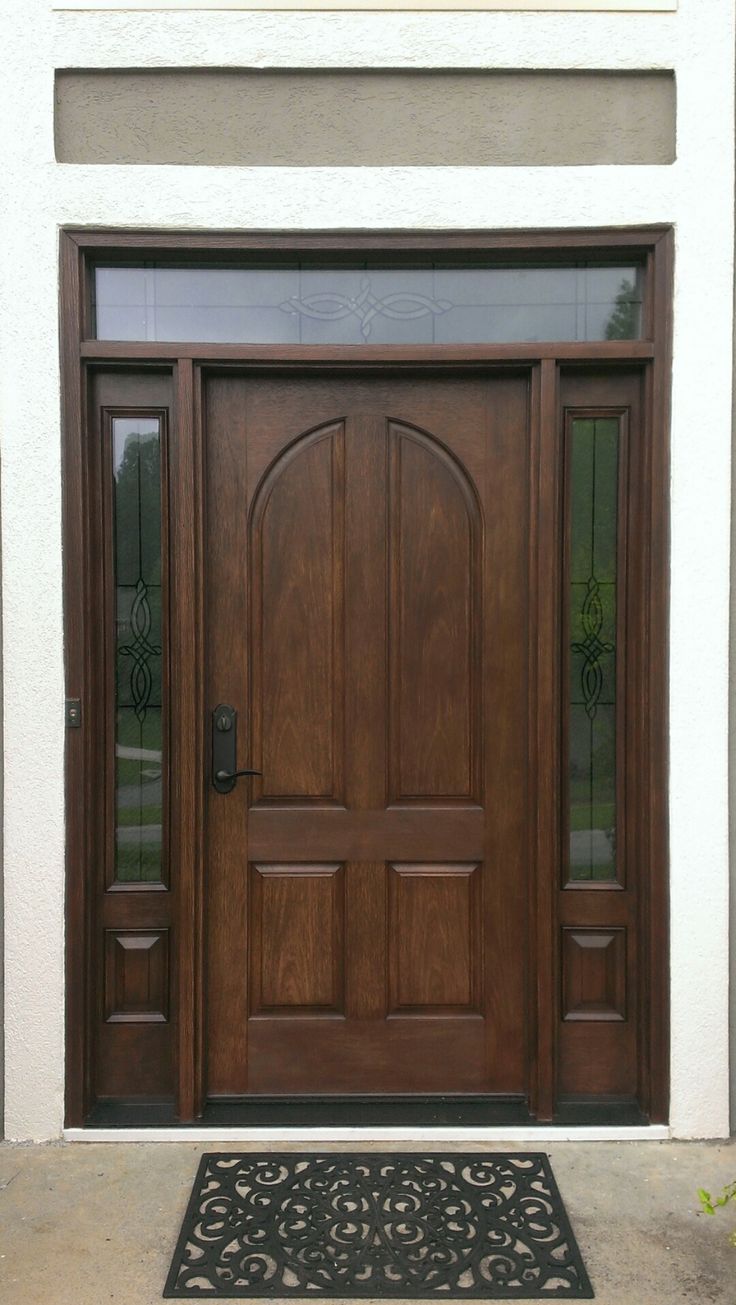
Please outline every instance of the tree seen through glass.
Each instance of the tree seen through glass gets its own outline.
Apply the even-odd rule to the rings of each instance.
[[[569,871],[571,880],[608,880],[616,878],[616,644],[619,428],[618,419],[574,419],[571,428],[569,585],[570,589],[569,774]]]
[[[163,707],[162,690],[161,461],[160,421],[152,417],[113,418],[114,577],[116,598],[115,723],[115,879],[122,882],[157,882],[162,880],[163,807],[162,786]]]

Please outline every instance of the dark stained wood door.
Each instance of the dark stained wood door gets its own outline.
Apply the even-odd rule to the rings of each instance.
[[[238,765],[263,771],[225,795],[208,788],[206,875],[206,1094],[525,1094],[528,1086],[528,804],[529,383],[526,375],[212,375],[205,384],[204,429],[207,480],[205,569],[207,694],[209,709],[226,702],[238,711]]]

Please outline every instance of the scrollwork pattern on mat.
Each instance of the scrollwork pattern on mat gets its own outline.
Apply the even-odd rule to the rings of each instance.
[[[590,1298],[593,1294],[546,1157],[538,1154],[476,1156],[411,1154],[393,1155],[297,1155],[205,1155],[164,1294],[171,1296],[328,1296],[399,1297]]]

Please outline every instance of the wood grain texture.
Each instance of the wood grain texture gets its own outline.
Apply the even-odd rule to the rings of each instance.
[[[654,1122],[666,1121],[668,1105],[667,939],[667,693],[668,437],[673,233],[663,226],[635,229],[525,232],[232,233],[67,230],[61,237],[66,692],[82,699],[83,729],[67,734],[67,1124],[80,1124],[96,1095],[169,1095],[173,1084],[171,1051],[159,1039],[168,1027],[103,1024],[103,929],[173,930],[172,1013],[189,997],[178,989],[179,949],[190,945],[177,926],[206,930],[206,1020],[201,1008],[201,974],[182,1024],[192,1057],[180,1090],[185,1110],[193,1111],[201,1073],[210,1091],[310,1091],[326,1047],[310,1042],[311,1020],[295,1020],[297,1042],[248,1017],[247,928],[248,785],[231,799],[208,799],[204,882],[188,857],[176,866],[171,892],[99,893],[104,807],[99,783],[108,761],[98,713],[104,681],[98,623],[89,614],[102,611],[99,443],[95,434],[100,403],[165,406],[171,398],[169,374],[178,357],[218,367],[217,384],[206,386],[205,432],[218,428],[217,452],[190,491],[196,499],[203,485],[210,532],[241,514],[245,449],[247,509],[273,455],[246,412],[239,369],[246,363],[274,379],[273,412],[293,380],[329,367],[334,380],[363,377],[380,389],[389,365],[408,382],[426,367],[427,395],[400,417],[441,435],[433,417],[457,405],[438,401],[438,380],[452,392],[458,365],[494,384],[484,421],[489,452],[479,464],[465,440],[460,458],[476,483],[499,488],[489,516],[490,487],[483,489],[484,558],[498,559],[497,531],[510,536],[502,586],[487,589],[484,559],[484,723],[500,734],[500,745],[485,752],[484,804],[506,769],[508,794],[522,787],[526,741],[514,715],[497,711],[516,679],[538,656],[535,628],[509,596],[525,591],[529,540],[537,558],[535,501],[512,466],[516,444],[529,448],[529,374],[518,367],[546,359],[548,378],[564,363],[567,376],[592,382],[574,401],[596,404],[604,365],[621,374],[627,361],[642,365],[640,489],[631,509],[639,524],[630,638],[639,651],[631,663],[630,703],[637,711],[628,784],[639,893],[559,891],[555,913],[569,929],[626,928],[632,940],[626,959],[630,1019],[608,1027],[595,1021],[564,1022],[571,1036],[554,1075],[558,962],[549,969],[549,921],[536,904],[530,938],[542,934],[541,971],[536,940],[528,952],[508,946],[527,910],[531,868],[526,842],[527,818],[514,801],[495,804],[493,821],[479,811],[446,810],[433,830],[431,811],[385,811],[384,702],[380,696],[386,564],[380,553],[386,530],[376,465],[385,461],[385,411],[355,413],[346,437],[346,518],[346,585],[354,576],[366,608],[346,611],[346,664],[361,664],[346,700],[346,736],[362,738],[365,768],[346,755],[346,808],[305,814],[358,819],[335,830],[310,825],[300,840],[298,811],[252,810],[253,856],[299,861],[305,843],[316,860],[346,860],[345,939],[354,963],[345,980],[350,1020],[319,1020],[331,1036],[351,1024],[350,1037],[328,1047],[341,1091],[362,1076],[367,1090],[394,1090],[396,1063],[413,1091],[445,1090],[437,1075],[449,1048],[462,1063],[466,1091],[507,1090],[510,1082],[526,1083],[528,1057],[553,1085],[570,1075],[593,1092],[634,1091]],[[285,347],[101,342],[92,339],[90,260],[95,258],[204,259],[317,257],[350,259],[368,252],[403,262],[415,255],[496,261],[642,258],[645,262],[644,340],[485,346]],[[480,1057],[473,1033],[415,1019],[416,1034],[392,1031],[410,1020],[387,1020],[387,861],[480,859],[484,866],[484,938],[494,977],[485,979],[486,1044]],[[208,542],[205,615],[185,657],[204,663],[203,636],[215,624],[248,629],[248,585],[229,530],[213,567]],[[207,701],[249,702],[249,661],[207,636]],[[521,1047],[512,1036],[529,984],[536,1013]],[[182,424],[180,437],[196,446],[199,408],[196,365],[191,374],[192,422]],[[636,1069],[627,1047],[610,1043],[611,1026],[636,1043]],[[181,916],[176,902],[178,878],[189,881],[189,905]],[[381,838],[380,817],[418,817],[418,825],[392,824]],[[531,765],[528,810],[533,813],[539,774]],[[259,1036],[249,1080],[249,1023]],[[533,582],[528,592],[532,613],[539,598]],[[192,811],[200,842],[203,816]],[[203,564],[194,551],[192,581]],[[115,371],[89,367],[109,359]],[[501,624],[507,637],[488,641]],[[205,749],[195,733],[186,744]],[[307,428],[294,421],[290,438]],[[536,739],[536,713],[527,734]]]
[[[251,1016],[283,1014],[292,1015],[341,1014],[344,1008],[345,964],[344,930],[345,874],[343,865],[256,864],[251,867],[250,902]]]
[[[556,913],[560,860],[560,732],[561,728],[560,665],[561,622],[559,454],[558,368],[548,359],[541,364],[537,380],[536,417],[532,455],[532,527],[534,534],[529,579],[531,602],[536,621],[530,626],[529,667],[531,782],[529,793],[535,839],[534,855],[533,950],[535,1036],[532,1052],[532,1109],[540,1120],[553,1119],[556,1095],[559,956],[556,944]]]
[[[515,872],[526,800],[524,747],[519,748],[519,714],[526,720],[526,676],[518,650],[526,638],[525,535],[527,387],[523,378],[253,377],[214,375],[206,405],[209,474],[217,502],[239,506],[227,537],[212,511],[208,550],[213,593],[209,701],[229,701],[219,678],[239,692],[251,676],[250,716],[241,704],[241,764],[255,764],[266,773],[225,798],[212,794],[211,854],[216,858],[218,932],[209,934],[209,1091],[224,1094],[265,1091],[410,1091],[421,1082],[448,1090],[522,1091],[526,1059],[524,894]],[[507,662],[488,660],[497,677],[495,759],[484,759],[483,586],[501,627],[506,620],[514,633]],[[231,890],[239,903],[245,855],[251,863],[246,927],[226,918]],[[483,552],[483,524],[514,515],[512,530],[490,527],[494,551]],[[485,860],[489,823],[510,812],[492,842],[494,869]],[[227,804],[238,807],[245,837],[227,833]],[[498,957],[492,973],[484,967],[484,921]],[[247,629],[221,614],[241,611],[244,592],[251,595]],[[411,1029],[419,1015],[428,1035],[424,1052]],[[228,986],[230,1011],[212,985],[215,975]],[[226,981],[225,939],[236,973]],[[393,892],[399,864],[404,893]]]
[[[382,1020],[289,1019],[252,1020],[249,1031],[251,1055],[250,1091],[255,1094],[282,1095],[322,1092],[329,1094],[379,1094],[484,1093],[487,1083],[486,1065],[482,1050],[483,1018],[457,1017],[403,1018],[396,1016]]]
[[[168,931],[148,930],[107,930],[105,936],[105,1002],[107,1023],[167,1023],[169,1014],[169,946]]]
[[[478,801],[482,719],[478,709],[481,648],[480,554],[480,516],[473,489],[452,459],[430,438],[395,421],[388,422],[390,457],[390,589],[388,635],[391,671],[389,710],[389,794],[391,803],[432,799]]]
[[[531,231],[451,230],[395,231],[316,231],[276,233],[272,230],[217,232],[167,231],[153,232],[149,230],[68,228],[66,235],[84,254],[104,249],[107,253],[135,251],[138,256],[152,258],[169,251],[179,255],[183,250],[192,258],[216,258],[233,251],[258,254],[267,252],[276,257],[298,253],[359,253],[363,251],[379,251],[409,259],[414,253],[493,253],[494,260],[515,262],[521,253],[532,258],[541,251],[552,261],[565,261],[573,250],[593,250],[601,259],[622,250],[644,256],[671,234],[671,227],[654,224],[635,228],[546,229]]]
[[[247,1087],[248,1022],[248,944],[247,894],[248,882],[248,811],[241,780],[233,794],[226,797],[212,792],[207,775],[206,836],[204,873],[206,886],[205,1005],[204,1027],[205,1039],[204,1075],[209,1093],[225,1091],[244,1092]],[[240,707],[238,763],[243,766],[250,764],[248,719],[241,710],[249,699],[250,662],[247,656],[234,657],[228,640],[210,637],[210,632],[232,630],[241,641],[246,637],[249,617],[249,590],[241,552],[232,547],[231,531],[223,529],[224,522],[243,522],[247,507],[243,499],[242,477],[248,473],[243,458],[245,418],[240,380],[222,378],[217,386],[205,386],[203,404],[205,437],[214,429],[220,431],[216,458],[208,457],[204,493],[208,533],[204,592],[207,670],[206,709],[210,713],[220,701]]]
[[[533,539],[531,480],[533,411],[529,373],[495,377],[485,417],[484,442],[487,452],[482,499],[484,510],[483,568],[484,572],[482,706],[484,723],[483,782],[485,812],[483,897],[484,979],[488,1016],[488,1081],[492,1091],[504,1092],[511,1081],[519,1092],[529,1093],[535,1020],[529,1001],[536,945],[531,908],[534,863],[533,824],[528,804],[536,795],[532,785],[529,739],[529,645],[536,629],[535,610],[529,584]]]
[[[478,865],[392,864],[390,868],[389,915],[389,936],[391,949],[389,961],[390,988],[389,1009],[392,1014],[481,1013],[483,988],[481,873]]]
[[[348,345],[326,345],[319,348],[319,362],[346,368],[380,369],[388,362],[409,368],[417,362],[432,363],[438,370],[449,371],[461,364],[487,368],[488,364],[538,361],[544,357],[552,360],[629,361],[633,359],[653,359],[655,349],[650,339],[631,341],[601,341],[562,343],[552,341],[486,344]],[[280,345],[277,351],[271,345],[162,342],[152,341],[126,342],[97,340],[89,338],[80,343],[80,357],[90,361],[119,360],[147,362],[156,361],[173,362],[180,358],[229,364],[250,362],[275,371],[315,362],[315,347],[307,345]]]
[[[668,807],[669,717],[668,712],[669,588],[670,532],[669,525],[671,365],[672,352],[674,232],[667,228],[647,255],[647,280],[652,289],[648,331],[657,346],[654,361],[645,376],[644,416],[645,444],[649,454],[644,468],[648,490],[644,510],[644,549],[647,561],[642,617],[649,639],[644,652],[640,693],[648,705],[644,726],[642,784],[648,797],[642,827],[644,865],[647,869],[640,901],[640,926],[647,955],[641,978],[648,999],[642,1004],[639,1031],[639,1096],[653,1122],[667,1122],[669,1110],[670,1030],[669,987],[669,820]]]
[[[279,457],[262,484],[254,507],[251,545],[253,588],[250,631],[252,678],[252,761],[264,774],[254,787],[259,801],[343,802],[344,742],[344,425],[336,422],[300,438]]]
[[[83,719],[89,719],[96,668],[89,637],[90,529],[92,512],[87,457],[87,378],[79,364],[80,337],[84,334],[84,261],[78,246],[65,232],[60,237],[60,342],[62,378],[62,481],[64,610],[68,615],[64,636],[65,690],[68,696],[80,697]],[[65,804],[66,910],[65,961],[67,980],[65,1015],[65,1121],[80,1127],[92,1101],[93,1038],[96,1022],[92,999],[93,980],[91,954],[95,932],[91,875],[93,841],[90,837],[89,811],[94,809],[94,777],[99,743],[94,730],[67,730],[65,741]]]
[[[202,500],[200,490],[203,464],[199,379],[190,360],[181,360],[176,370],[175,407],[176,437],[171,441],[168,479],[170,486],[170,583],[171,605],[170,676],[176,692],[176,710],[171,713],[170,736],[171,854],[176,873],[176,928],[178,943],[176,959],[177,1097],[179,1119],[191,1120],[200,1116],[202,1103],[203,917],[203,804],[205,775],[201,760],[205,754],[202,690],[203,652],[203,629]]]
[[[575,929],[567,928],[562,930],[562,1019],[569,1021],[620,1021],[626,1019],[626,932],[624,928],[600,929]]]

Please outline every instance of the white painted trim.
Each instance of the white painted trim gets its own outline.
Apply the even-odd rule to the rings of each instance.
[[[664,1125],[621,1127],[559,1127],[531,1126],[520,1131],[499,1127],[473,1128],[425,1127],[408,1128],[404,1125],[395,1127],[342,1127],[289,1128],[265,1127],[237,1128],[215,1127],[149,1128],[68,1128],[63,1131],[63,1140],[76,1143],[97,1142],[165,1142],[228,1143],[235,1144],[276,1142],[301,1143],[310,1146],[320,1142],[369,1143],[390,1142],[395,1145],[420,1142],[487,1143],[517,1144],[561,1142],[660,1141],[671,1139],[672,1130]]]
[[[362,12],[143,12],[58,12],[53,20],[55,68],[63,68],[266,68],[417,68],[519,70],[652,70],[677,68],[682,56],[684,15],[641,13],[635,18],[619,13],[576,14],[504,12]]]
[[[108,11],[230,11],[331,10],[335,11],[380,10],[406,11],[415,10],[534,12],[675,12],[678,7],[678,0],[575,0],[245,0],[213,0],[209,3],[198,0],[98,0],[97,4],[85,0],[67,0],[66,4],[52,6],[56,12],[77,11],[99,12]]]

